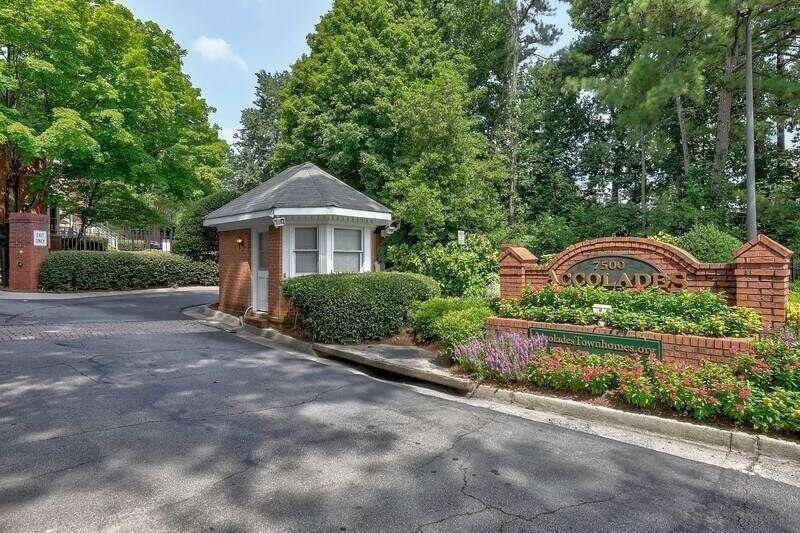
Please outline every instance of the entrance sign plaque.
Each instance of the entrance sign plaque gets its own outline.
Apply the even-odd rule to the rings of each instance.
[[[651,264],[643,260],[628,256],[608,255],[582,260],[572,266],[559,276],[552,268],[549,272],[551,283],[555,285],[569,286],[574,285],[583,286],[587,285],[610,288],[646,288],[652,286],[667,290],[678,290],[686,287],[686,276],[683,272],[667,275]]]
[[[663,349],[661,341],[649,339],[616,335],[588,333],[551,328],[531,327],[527,330],[529,336],[542,335],[547,339],[549,346],[587,352],[602,355],[610,354],[634,357],[645,357],[651,356],[663,359]]]

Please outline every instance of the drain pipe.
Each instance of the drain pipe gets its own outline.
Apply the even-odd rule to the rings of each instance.
[[[245,311],[243,315],[240,318],[240,326],[239,330],[241,331],[244,327],[244,321],[246,318],[249,312],[255,308],[253,306],[249,306]]]

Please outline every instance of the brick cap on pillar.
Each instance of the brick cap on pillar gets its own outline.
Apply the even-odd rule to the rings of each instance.
[[[43,214],[27,212],[13,212],[8,214],[8,220],[15,222],[40,222],[45,221],[49,224],[50,216],[47,214]]]
[[[741,256],[753,248],[759,245],[770,250],[778,256],[787,259],[793,255],[792,251],[763,234],[759,234],[757,237],[748,242],[743,245],[733,253],[734,260]]]
[[[505,245],[501,247],[501,253],[498,261],[502,264],[507,258],[511,261],[505,261],[506,263],[511,262],[516,262],[521,264],[532,263],[537,263],[537,257],[524,247],[518,246]]]

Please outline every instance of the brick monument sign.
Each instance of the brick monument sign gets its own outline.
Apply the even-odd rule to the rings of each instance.
[[[535,256],[525,248],[512,246],[503,247],[499,257],[501,299],[517,299],[527,285],[537,289],[547,284],[555,286],[592,285],[623,290],[636,288],[657,287],[668,291],[708,289],[725,295],[729,304],[753,308],[762,318],[766,330],[781,328],[785,325],[789,285],[791,251],[762,234],[733,252],[733,263],[702,263],[684,250],[672,245],[644,238],[622,237],[602,238],[585,241],[571,246],[546,263],[540,264]],[[724,361],[729,359],[731,349],[747,349],[751,339],[727,339],[649,332],[621,332],[598,326],[557,325],[516,319],[490,318],[488,324],[489,329],[523,332],[540,331],[554,339],[583,346],[604,346],[613,342],[613,336],[625,337],[626,348],[614,351],[647,350],[660,357],[690,362],[706,359]]]

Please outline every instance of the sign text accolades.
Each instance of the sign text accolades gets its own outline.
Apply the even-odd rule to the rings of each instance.
[[[528,336],[542,335],[548,340],[548,346],[586,352],[603,355],[607,354],[624,355],[634,357],[645,357],[652,356],[661,359],[663,355],[663,349],[661,341],[643,338],[579,332],[551,328],[529,327]]]
[[[666,290],[679,290],[687,286],[686,273],[664,274],[654,266],[642,260],[624,256],[603,256],[584,260],[575,264],[562,274],[558,274],[553,270],[549,271],[550,280],[553,285],[569,286],[591,286],[622,289],[656,287]]]

